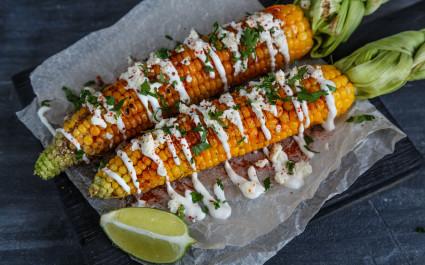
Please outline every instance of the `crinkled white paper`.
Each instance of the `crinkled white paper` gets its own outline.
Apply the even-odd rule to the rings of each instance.
[[[224,182],[226,195],[232,207],[232,215],[228,220],[220,221],[209,218],[190,226],[191,233],[199,242],[179,263],[184,264],[262,264],[304,229],[306,225],[327,199],[345,190],[364,172],[385,155],[393,152],[395,143],[405,136],[367,101],[356,103],[347,115],[338,119],[336,125],[336,130],[316,140],[313,145],[314,149],[321,152],[310,161],[313,167],[313,174],[306,178],[303,188],[295,192],[272,182],[273,186],[266,194],[255,200],[247,200],[228,180]],[[85,82],[99,75],[107,82],[113,81],[127,66],[127,55],[141,59],[147,57],[148,53],[160,47],[170,47],[174,44],[165,38],[166,33],[177,40],[183,40],[193,25],[200,33],[208,33],[215,20],[223,23],[241,18],[245,13],[263,9],[257,0],[172,0],[144,0],[113,26],[90,34],[70,47],[47,60],[31,74],[31,80],[37,98],[28,106],[17,114],[20,119],[45,146],[52,138],[36,116],[38,102],[47,99],[53,100],[52,109],[46,117],[54,124],[60,126],[66,113],[71,110],[70,105],[65,99],[61,86],[67,86],[77,91]],[[96,210],[101,212],[123,206],[125,202],[118,200],[101,200],[89,198],[87,190],[96,169],[94,165],[83,165],[67,171],[68,176]],[[217,175],[225,176],[221,165],[215,168],[201,173],[201,179],[207,187],[211,187]],[[364,113],[373,114],[377,120],[360,124],[345,123],[345,119],[351,115]],[[259,174],[262,180],[266,174]],[[325,148],[327,141],[330,148]]]

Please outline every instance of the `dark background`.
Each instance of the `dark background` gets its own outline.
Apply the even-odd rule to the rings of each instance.
[[[65,48],[90,32],[111,25],[137,4],[138,0],[103,1],[85,0],[63,1],[54,0],[38,1],[26,1],[0,0],[0,195],[0,264],[82,264],[86,261],[81,252],[81,244],[65,211],[55,183],[42,181],[32,175],[33,164],[41,148],[40,144],[16,118],[14,112],[22,108],[18,100],[10,78],[14,74],[24,69],[36,66],[48,57]],[[267,264],[425,264],[425,233],[415,232],[416,227],[425,225],[425,172],[420,171],[412,178],[395,187],[345,209],[340,210],[309,225],[304,233],[295,239]],[[425,28],[425,1],[392,0],[364,22],[377,21],[360,27],[346,45],[339,47],[335,57],[346,55],[364,43],[404,30]],[[401,91],[382,97],[382,101],[421,153],[425,155],[425,81],[408,83]]]

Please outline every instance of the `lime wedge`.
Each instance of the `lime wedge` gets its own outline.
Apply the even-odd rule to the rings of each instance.
[[[100,224],[110,239],[120,248],[131,255],[139,259],[154,263],[171,263],[176,261],[182,257],[189,246],[193,244],[195,240],[189,236],[186,224],[179,218],[175,215],[165,211],[149,208],[124,208],[122,209],[110,212],[101,216]]]

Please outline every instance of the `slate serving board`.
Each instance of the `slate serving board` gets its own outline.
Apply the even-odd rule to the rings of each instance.
[[[352,206],[356,203],[406,180],[423,167],[425,161],[408,138],[406,138],[397,143],[395,152],[382,159],[366,172],[345,192],[328,201],[312,221],[326,217],[341,209]],[[54,179],[58,188],[67,214],[71,221],[80,241],[82,251],[87,264],[112,264],[116,265],[125,264],[136,264],[126,254],[114,247],[98,225],[99,216],[95,210],[91,208],[78,190],[64,174]],[[383,31],[379,31],[377,27],[386,21],[403,17],[403,10],[407,7],[417,3],[418,8],[408,8],[409,15],[413,12],[423,12],[424,2],[409,0],[404,2],[401,7],[399,1],[393,1],[373,16],[366,18],[362,31],[367,34],[357,34],[355,39],[350,41],[350,46],[342,45],[335,53],[334,58],[339,58],[365,43],[371,41],[369,32],[380,32],[373,39],[377,39],[381,37],[407,29],[404,23],[394,23],[399,27]],[[28,69],[13,76],[12,79],[19,99],[23,106],[30,103],[34,96],[28,75],[34,69]],[[388,118],[394,123],[397,124],[378,98],[371,102]],[[277,1],[261,1],[266,5],[272,4]],[[381,19],[380,23],[374,23],[376,19]]]

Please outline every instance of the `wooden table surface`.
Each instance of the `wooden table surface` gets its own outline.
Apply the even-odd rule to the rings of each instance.
[[[32,175],[33,162],[41,149],[40,145],[16,118],[14,112],[22,108],[17,100],[10,77],[21,70],[37,65],[49,56],[65,48],[90,32],[111,25],[140,1],[136,0],[105,1],[83,0],[67,1],[49,0],[41,1],[19,0],[1,0],[0,8],[0,182],[0,264],[84,264],[80,243],[65,212],[56,187],[54,183],[42,181]],[[415,177],[391,189],[349,208],[339,211],[308,226],[305,232],[294,240],[266,264],[425,264],[425,234],[415,232],[416,227],[425,225],[425,172],[418,172]],[[344,45],[335,53],[339,57],[369,41],[408,29],[425,28],[425,1],[409,1],[393,0],[374,15],[380,22],[372,26],[360,27],[353,36],[349,44]],[[411,82],[398,92],[382,97],[383,102],[422,154],[425,154],[425,81]]]

